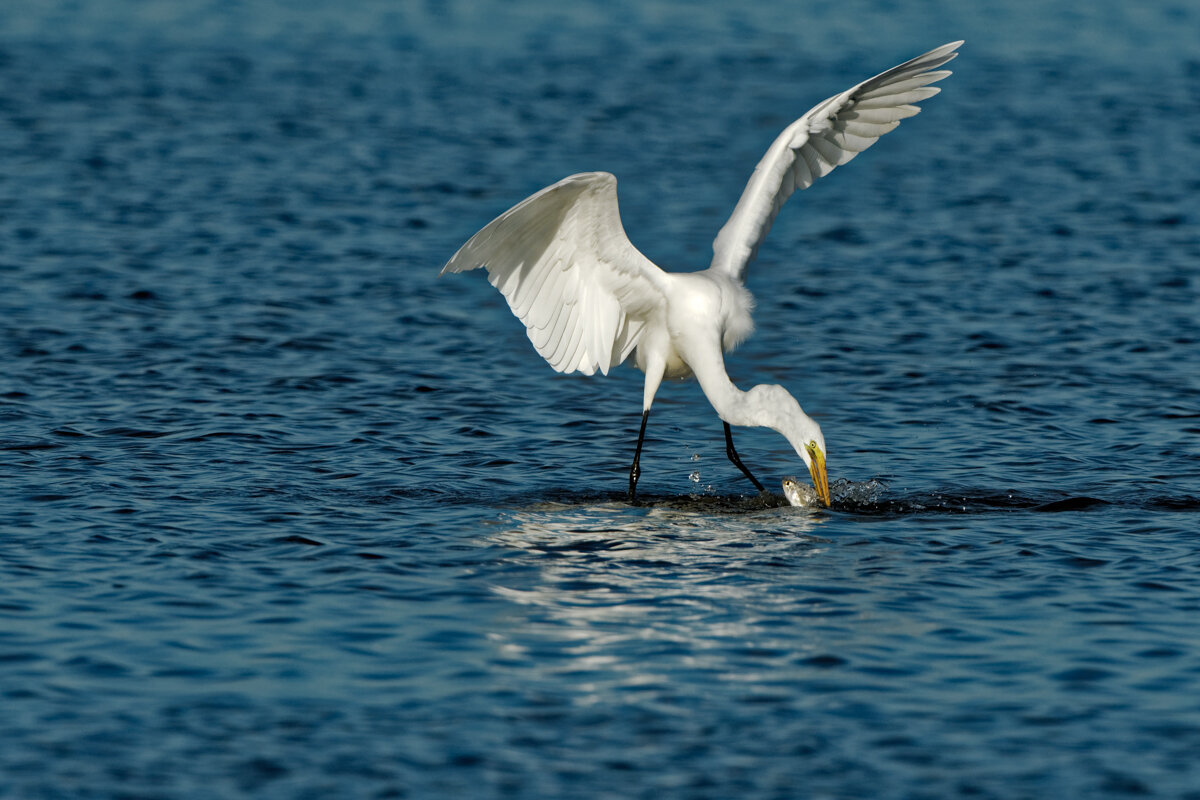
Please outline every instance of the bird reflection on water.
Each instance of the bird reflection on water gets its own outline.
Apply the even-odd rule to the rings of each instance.
[[[752,629],[760,622],[743,618],[732,609],[778,604],[776,581],[781,567],[798,577],[807,573],[799,564],[826,551],[829,541],[816,534],[826,517],[784,505],[781,498],[725,498],[704,496],[655,500],[635,508],[620,502],[585,504],[546,503],[512,512],[501,521],[503,528],[488,535],[492,544],[510,548],[524,569],[510,569],[492,591],[513,604],[511,627],[498,620],[489,637],[500,653],[549,674],[570,675],[584,701],[633,690],[658,700],[672,695],[672,670],[722,671],[730,649],[763,636]]]

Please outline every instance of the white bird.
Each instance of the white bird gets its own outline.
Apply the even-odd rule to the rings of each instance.
[[[941,46],[824,100],[786,128],[775,140],[757,166],[735,208],[713,243],[714,258],[708,268],[694,273],[669,273],[651,262],[629,242],[619,218],[615,176],[604,172],[574,174],[532,195],[499,216],[467,241],[442,269],[442,273],[487,268],[490,283],[502,292],[514,314],[523,322],[536,349],[557,372],[606,373],[632,354],[645,376],[642,419],[629,479],[629,500],[635,500],[640,458],[650,407],[663,378],[695,377],[724,425],[728,458],[763,492],[763,486],[744,465],[733,446],[730,425],[771,427],[785,437],[806,465],[822,503],[830,505],[824,437],[820,427],[781,385],[757,385],[743,392],[730,381],[722,357],[752,333],[753,297],[742,284],[745,273],[787,197],[848,161],[920,109],[915,104],[941,91],[929,85],[952,73],[936,69],[956,57],[959,41]]]

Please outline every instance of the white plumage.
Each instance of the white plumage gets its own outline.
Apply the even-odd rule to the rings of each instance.
[[[956,57],[961,41],[949,43],[886,71],[816,105],[788,127],[777,137],[757,166],[732,215],[714,240],[714,257],[711,267],[739,279],[753,258],[785,201],[798,189],[803,189],[872,145],[881,136],[897,127],[902,119],[916,115],[921,109],[914,104],[937,94],[941,89],[928,85],[951,75],[949,70],[935,70]]]
[[[786,128],[774,141],[754,171],[733,212],[713,242],[714,257],[709,269],[694,273],[665,273],[632,245],[620,224],[614,176],[603,172],[576,174],[540,191],[503,213],[472,237],[443,268],[442,273],[486,267],[490,282],[504,295],[540,355],[558,372],[606,373],[635,352],[638,367],[646,373],[642,426],[630,475],[629,497],[635,496],[644,431],[653,398],[663,378],[694,375],[725,425],[728,456],[761,491],[762,486],[741,462],[732,445],[729,424],[770,427],[785,435],[808,467],[824,504],[829,505],[823,433],[788,392],[777,386],[757,386],[743,393],[729,381],[721,356],[751,332],[753,300],[742,284],[745,272],[787,198],[848,161],[920,109],[915,104],[940,91],[929,85],[951,74],[938,68],[954,58],[961,41],[944,45],[824,100]]]
[[[490,282],[502,292],[515,315],[522,321],[535,348],[557,371],[593,374],[598,368],[603,374],[626,359],[635,346],[647,319],[666,299],[665,274],[630,243],[621,225],[617,205],[615,177],[607,173],[585,173],[572,176],[542,190],[513,207],[472,237],[443,268],[443,272],[458,272],[486,265]]]

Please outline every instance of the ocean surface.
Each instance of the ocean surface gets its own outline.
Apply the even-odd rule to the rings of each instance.
[[[1200,798],[1200,170],[1200,10],[1186,2],[899,5],[883,0],[742,8],[740,3],[73,2],[19,0],[0,6],[0,798]],[[782,505],[779,478],[806,473],[785,439],[766,429],[735,430],[740,455],[775,494],[761,499],[725,457],[721,424],[694,382],[663,386],[650,419],[638,506],[623,496],[641,409],[641,373],[625,366],[606,378],[556,375],[537,355],[500,296],[478,272],[437,278],[439,268],[476,229],[531,192],[579,170],[614,172],[630,239],[664,269],[698,270],[758,158],[780,129],[819,100],[936,45],[967,39],[941,94],[865,154],[788,202],[749,274],[759,332],[726,361],[737,384],[783,383],[823,427],[840,502],[819,513]]]

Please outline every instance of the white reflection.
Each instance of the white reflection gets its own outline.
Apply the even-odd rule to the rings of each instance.
[[[786,588],[805,579],[808,560],[824,552],[827,542],[814,533],[827,518],[821,513],[790,507],[741,506],[726,498],[704,497],[640,507],[610,501],[586,505],[549,503],[512,512],[487,539],[513,551],[503,582],[492,586],[494,593],[512,604],[512,613],[499,616],[491,638],[501,658],[519,660],[539,674],[567,675],[586,697],[613,690],[672,684],[658,669],[707,672],[722,680],[756,680],[752,674],[729,675],[728,651],[748,648],[795,647],[795,631],[790,620],[804,593]]]

